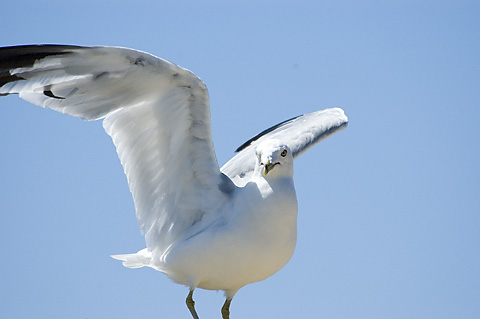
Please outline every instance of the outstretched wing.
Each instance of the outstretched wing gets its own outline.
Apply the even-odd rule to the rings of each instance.
[[[211,205],[220,205],[225,197],[219,188],[222,178],[215,156],[212,140],[208,94],[204,83],[191,72],[169,62],[143,52],[124,48],[43,45],[0,48],[0,95],[17,94],[22,98],[34,104],[88,120],[102,119],[105,130],[112,138],[125,171],[134,200],[139,225],[145,236],[149,250],[164,249],[189,227],[200,220],[212,215],[216,208]]]
[[[249,181],[254,170],[256,157],[255,152],[256,146],[265,139],[277,139],[289,146],[293,153],[294,158],[298,157],[315,144],[346,127],[348,123],[348,119],[341,108],[332,108],[299,116],[283,122],[263,131],[242,145],[236,150],[237,154],[224,165],[221,169],[222,172],[232,179],[237,186],[243,186]]]

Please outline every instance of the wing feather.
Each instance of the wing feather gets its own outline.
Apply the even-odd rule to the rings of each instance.
[[[255,164],[255,149],[258,144],[267,139],[277,139],[289,146],[293,153],[295,159],[317,143],[342,129],[346,127],[348,123],[348,119],[341,108],[331,108],[298,116],[286,121],[280,123],[270,128],[265,130],[243,144],[237,150],[238,153],[220,169],[225,174],[238,186],[243,186],[249,181],[254,170]]]
[[[225,197],[218,187],[222,179],[215,156],[212,139],[208,93],[204,83],[191,72],[169,62],[143,52],[124,48],[45,45],[0,48],[0,95],[17,94],[22,98],[34,104],[87,120],[104,119],[103,125],[106,131],[112,138],[125,171],[134,200],[139,225],[145,236],[149,250],[163,250],[187,229],[203,218],[216,218],[215,214]]]

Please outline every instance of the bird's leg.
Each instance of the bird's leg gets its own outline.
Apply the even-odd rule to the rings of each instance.
[[[221,310],[222,316],[223,319],[229,319],[230,317],[230,312],[229,310],[232,299],[227,298]]]
[[[196,311],[194,306],[195,304],[194,300],[193,299],[193,291],[195,290],[191,290],[188,295],[186,299],[186,304],[193,318],[194,319],[199,319],[199,318]]]

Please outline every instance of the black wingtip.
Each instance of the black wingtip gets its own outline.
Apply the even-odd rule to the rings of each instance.
[[[8,83],[23,80],[25,79],[20,76],[11,74],[11,70],[18,68],[32,67],[36,61],[44,58],[48,56],[71,54],[74,49],[82,48],[78,46],[66,45],[46,44],[44,45],[24,45],[4,47],[0,47],[0,88]],[[8,93],[2,93],[0,96],[8,95]],[[47,90],[44,95],[50,96]],[[55,96],[51,97],[60,98]]]
[[[21,80],[23,80],[25,79],[21,77],[16,75],[12,75],[7,71],[5,72],[0,72],[0,88],[7,83],[13,82]],[[7,93],[2,93],[0,96],[5,96],[10,95]]]
[[[10,69],[33,66],[34,62],[47,56],[67,54],[72,52],[72,50],[80,48],[79,46],[48,44],[42,45],[24,45],[4,47],[0,47],[0,70],[3,72]]]
[[[52,91],[50,90],[45,90],[44,89],[43,94],[46,96],[57,99],[64,99],[66,98],[62,97],[54,95]]]
[[[284,125],[289,122],[294,120],[304,115],[300,115],[287,120],[286,120],[271,127],[261,132],[255,136],[244,143],[235,150],[235,152],[239,152],[243,150],[253,143],[253,142],[257,140],[263,136]]]

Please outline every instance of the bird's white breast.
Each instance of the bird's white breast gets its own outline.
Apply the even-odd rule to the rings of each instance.
[[[247,284],[265,279],[277,272],[289,261],[295,249],[296,239],[297,202],[292,178],[275,179],[269,182],[261,177],[242,188],[237,189],[232,199],[231,206],[226,208],[228,212],[224,220],[206,229],[172,248],[164,258],[164,265],[170,278],[177,282],[185,285],[214,290],[235,291]]]

